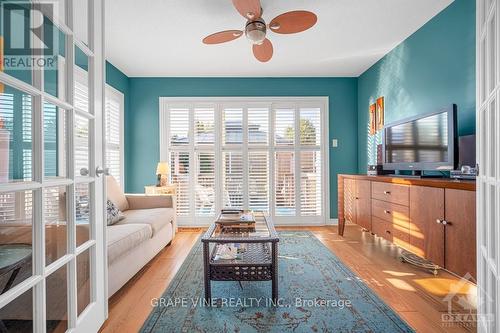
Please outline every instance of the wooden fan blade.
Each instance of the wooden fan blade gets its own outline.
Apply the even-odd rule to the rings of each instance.
[[[232,0],[234,6],[237,10],[245,19],[252,20],[260,18],[262,14],[262,10],[260,2],[260,0]]]
[[[306,30],[310,28],[315,25],[317,21],[317,17],[314,13],[307,11],[291,11],[280,15],[276,17],[270,22],[269,26],[272,31],[277,33],[284,34],[289,34],[298,33]]]
[[[271,42],[266,38],[262,44],[260,45],[254,44],[253,47],[253,51],[255,58],[261,62],[267,62],[272,58],[273,54],[273,46]]]
[[[212,34],[208,36],[203,39],[203,43],[208,44],[218,44],[228,42],[236,39],[242,36],[243,35],[243,31],[239,30],[226,30],[228,31],[223,31]]]

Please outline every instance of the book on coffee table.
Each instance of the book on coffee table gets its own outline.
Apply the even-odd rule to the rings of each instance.
[[[215,223],[226,225],[243,225],[247,227],[252,224],[255,224],[255,217],[252,211],[234,210],[222,210]]]

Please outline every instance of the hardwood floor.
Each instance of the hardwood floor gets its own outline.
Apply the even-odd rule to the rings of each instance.
[[[460,279],[443,271],[436,276],[398,260],[398,249],[389,243],[362,230],[356,225],[346,225],[344,237],[337,236],[337,227],[295,227],[277,228],[281,230],[310,230],[376,293],[418,332],[474,332],[476,328],[466,324],[454,323],[447,325],[443,324],[442,315],[448,316],[448,303],[445,298],[449,295],[455,295],[452,299],[451,306],[453,313],[467,314],[471,311],[464,309],[462,305],[475,309],[474,301],[476,293],[476,286],[470,283],[461,283]],[[150,303],[152,298],[161,296],[201,233],[201,229],[180,230],[172,244],[160,253],[117,293],[109,300],[109,317],[100,332],[138,332],[152,308]]]

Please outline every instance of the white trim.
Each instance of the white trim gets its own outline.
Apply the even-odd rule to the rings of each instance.
[[[296,214],[300,216],[300,186],[301,178],[298,152],[309,150],[319,150],[321,154],[322,200],[322,216],[312,218],[307,216],[293,217],[273,217],[276,225],[325,225],[330,224],[329,151],[329,98],[325,96],[293,96],[291,97],[159,97],[159,106],[160,160],[170,160],[169,151],[169,105],[183,106],[192,110],[194,105],[205,104],[215,105],[215,123],[220,125],[215,126],[215,141],[213,147],[215,154],[215,159],[218,163],[222,163],[222,151],[231,150],[231,147],[221,145],[221,141],[222,108],[228,104],[243,108],[243,123],[247,122],[248,112],[248,107],[258,104],[269,107],[269,144],[260,148],[270,152],[269,159],[270,172],[269,177],[270,184],[269,203],[270,214],[274,215],[274,160],[276,151],[293,151],[295,160],[295,171],[296,184],[300,183],[296,188]],[[293,147],[276,147],[274,141],[274,114],[273,109],[287,106],[295,109],[296,143]],[[299,109],[303,107],[319,107],[321,111],[321,137],[322,143],[320,147],[300,147],[300,114]],[[195,209],[191,202],[192,207],[190,216],[178,216],[178,223],[182,226],[207,225],[210,220],[204,221],[204,217],[195,217]],[[217,167],[215,186],[216,193],[221,193],[222,189],[221,168]],[[244,154],[253,149],[244,144],[237,147]],[[216,211],[220,209],[222,204],[216,200]],[[190,182],[192,186],[194,179],[194,172],[191,172]],[[190,160],[190,170],[194,170],[195,166]],[[172,147],[175,152],[183,148]],[[192,119],[192,111],[190,111],[190,119]],[[194,132],[191,127],[190,136]]]

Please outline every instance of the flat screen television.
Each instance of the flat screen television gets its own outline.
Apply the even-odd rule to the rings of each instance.
[[[439,111],[402,120],[385,126],[383,137],[383,166],[385,170],[403,170],[426,171],[436,170],[443,171],[456,169],[458,162],[457,110],[457,106],[453,104]]]

